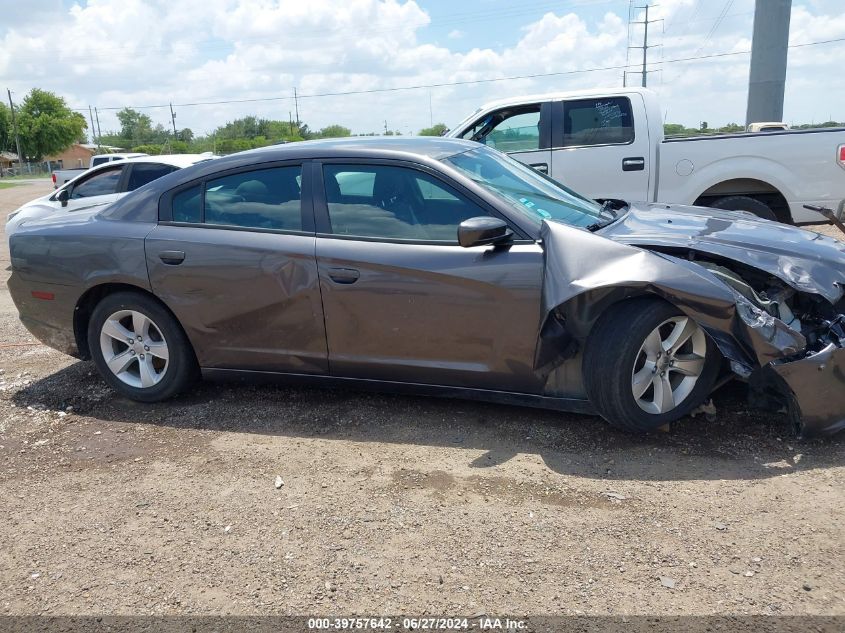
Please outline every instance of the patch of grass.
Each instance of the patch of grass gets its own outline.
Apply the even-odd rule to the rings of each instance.
[[[18,185],[20,183],[8,182],[0,182],[0,189],[6,189],[14,187]]]

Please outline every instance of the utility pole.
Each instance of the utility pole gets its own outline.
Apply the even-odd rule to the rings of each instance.
[[[173,109],[172,103],[169,104],[170,110],[173,129],[174,139],[175,141],[177,137],[177,130],[176,126],[175,121],[176,116]]]
[[[295,102],[296,120],[298,126],[300,123],[300,119],[298,107],[298,101],[297,90],[295,86],[294,89],[294,98]]]
[[[653,48],[658,45],[648,45],[649,25],[662,20],[649,20],[649,9],[659,5],[650,5],[646,4],[645,6],[632,7],[637,10],[645,10],[644,21],[632,21],[628,24],[640,24],[644,26],[643,46],[629,46],[629,48],[642,49],[643,53],[642,59],[641,82],[641,87],[647,87],[647,76],[649,72],[655,72],[647,70],[647,52],[649,48]],[[626,79],[623,77],[623,85],[627,85]],[[626,70],[625,75],[628,75]]]
[[[18,157],[19,172],[23,174],[22,159],[23,157],[21,147],[18,129],[16,121],[16,115],[10,89],[7,89],[8,99],[9,99],[14,135],[15,133],[16,146]]]
[[[88,108],[89,110],[89,117],[91,125],[92,141],[97,145],[99,150],[99,143],[97,139],[96,129],[94,125],[94,121],[91,107],[90,104]]]
[[[792,0],[756,0],[749,78],[746,124],[769,121],[781,121],[783,117],[783,109],[788,50]]]
[[[94,111],[97,129],[97,136],[99,140],[100,143],[101,141],[101,136],[102,136],[100,128],[100,124],[98,114],[98,110],[96,106],[95,105]]]

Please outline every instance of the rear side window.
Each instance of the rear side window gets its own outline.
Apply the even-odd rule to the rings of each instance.
[[[287,166],[239,173],[210,180],[181,191],[174,195],[171,202],[172,218],[173,222],[199,223],[248,228],[302,231],[301,194],[301,166]]]
[[[623,97],[602,98],[567,101],[564,105],[564,146],[581,146],[631,143],[634,139],[634,124],[630,100]]]
[[[116,193],[123,169],[123,165],[104,169],[73,186],[70,197],[74,199],[113,194]]]
[[[94,167],[105,163],[110,161],[110,157],[97,157],[99,158],[94,158],[92,161],[91,167]]]
[[[244,172],[206,182],[204,210],[204,222],[210,224],[297,231],[302,230],[301,195],[301,166],[291,166]]]
[[[202,192],[201,185],[194,185],[196,186],[184,190],[174,195],[171,205],[172,211],[172,218],[174,222],[199,223],[202,221]]]
[[[156,163],[136,163],[132,165],[127,186],[127,191],[132,191],[169,173],[178,169],[171,165]]]

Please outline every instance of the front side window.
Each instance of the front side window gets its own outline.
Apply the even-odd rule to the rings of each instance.
[[[587,227],[603,219],[600,205],[570,190],[551,178],[543,175],[508,156],[484,147],[480,147],[443,159],[443,162],[455,168],[497,197],[526,218],[538,225],[545,220],[556,221],[574,226]]]
[[[564,146],[581,146],[631,143],[634,139],[634,123],[630,101],[622,96],[568,101],[564,103]]]
[[[480,120],[461,136],[466,139],[475,140],[503,152],[514,152],[540,150],[540,126],[541,110],[540,103],[528,106],[523,106],[517,109],[502,110],[488,115]]]
[[[128,180],[127,191],[132,191],[159,178],[176,170],[175,166],[158,163],[134,163],[131,168]]]
[[[70,197],[74,199],[113,194],[117,192],[117,188],[123,171],[123,166],[118,166],[108,169],[104,169],[73,186]]]
[[[301,191],[301,165],[242,172],[207,181],[205,187],[203,222],[208,224],[295,231],[302,230]]]
[[[446,184],[426,173],[410,168],[378,165],[325,165],[323,173],[332,234],[374,238],[399,239],[457,243],[457,230],[460,223],[467,219],[488,214],[483,208],[465,198]]]

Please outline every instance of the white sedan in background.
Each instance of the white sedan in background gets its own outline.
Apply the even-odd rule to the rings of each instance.
[[[180,154],[136,157],[107,163],[91,168],[51,193],[26,203],[8,216],[5,230],[7,238],[17,231],[23,222],[61,213],[72,212],[109,204],[140,187],[169,173],[188,166],[215,158],[210,152],[203,154]]]

